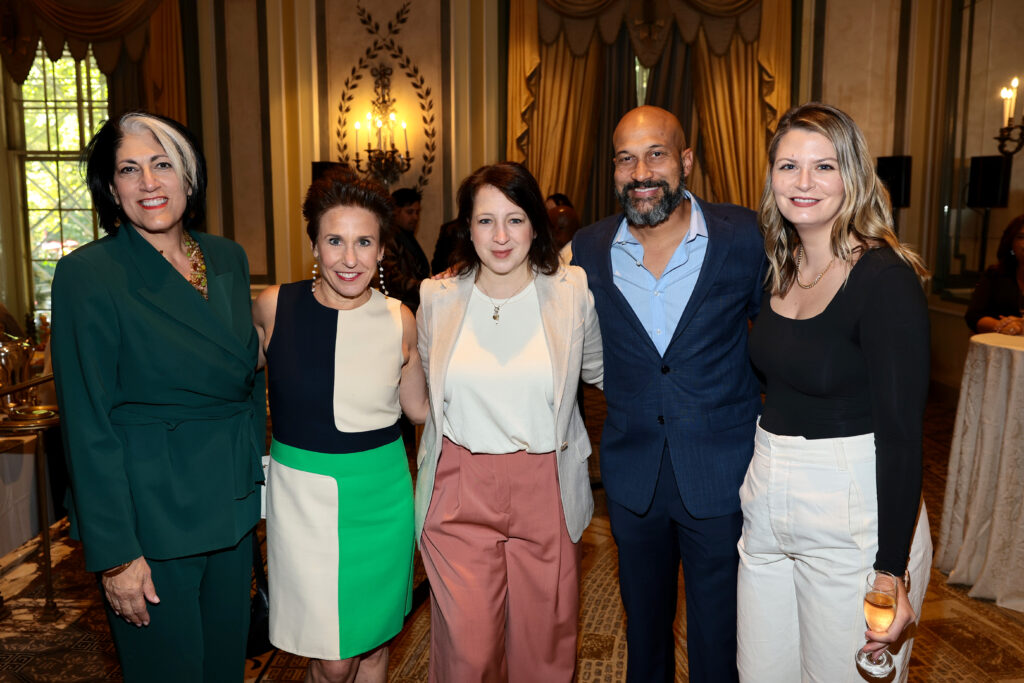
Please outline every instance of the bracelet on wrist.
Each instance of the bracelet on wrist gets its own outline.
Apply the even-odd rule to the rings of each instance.
[[[114,577],[122,573],[127,570],[134,560],[129,561],[101,572],[102,576],[108,578]]]

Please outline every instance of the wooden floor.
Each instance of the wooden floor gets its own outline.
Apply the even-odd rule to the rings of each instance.
[[[114,681],[121,678],[93,576],[84,571],[80,547],[66,538],[66,523],[55,526],[54,559],[58,601],[63,616],[54,624],[43,624],[37,619],[44,594],[36,563],[35,540],[0,559],[0,590],[13,614],[0,622],[0,683]],[[1024,683],[1024,614],[1000,608],[990,602],[968,598],[964,587],[947,585],[940,572],[933,570],[913,653],[910,680],[931,683],[975,682]],[[602,488],[595,486],[596,515],[582,541],[584,554],[580,624],[579,681],[615,683],[623,680],[625,656],[621,608],[617,591],[614,543],[610,535]],[[932,400],[926,414],[924,454],[924,494],[934,541],[939,527],[955,406]],[[425,682],[429,625],[429,609],[421,571],[417,573],[417,605],[393,646],[389,680],[393,683]],[[275,650],[249,662],[246,681],[301,681],[306,660]],[[598,391],[585,391],[586,418],[596,444],[604,414],[603,399]],[[680,681],[686,680],[686,644],[681,637],[677,657]],[[596,484],[598,452],[591,463]],[[676,629],[682,636],[686,621],[680,618]]]

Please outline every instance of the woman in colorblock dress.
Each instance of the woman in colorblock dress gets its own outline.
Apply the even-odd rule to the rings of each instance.
[[[268,288],[258,298],[253,311],[268,372],[273,438],[267,502],[271,642],[280,649],[311,658],[306,680],[316,682],[386,681],[387,642],[399,632],[411,603],[413,536],[412,482],[397,421],[403,410],[413,422],[422,422],[426,412],[426,386],[417,350],[415,319],[401,303],[370,287],[379,275],[387,229],[391,221],[391,202],[382,187],[346,173],[332,173],[312,183],[302,207],[319,277]]]

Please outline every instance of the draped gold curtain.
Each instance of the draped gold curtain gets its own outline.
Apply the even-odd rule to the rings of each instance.
[[[4,67],[16,83],[24,82],[35,58],[37,46],[41,40],[50,59],[59,59],[66,45],[74,59],[84,59],[90,46],[100,70],[107,75],[112,97],[119,109],[142,108],[185,122],[185,97],[179,0],[0,0],[0,54]]]
[[[141,106],[148,111],[168,117],[187,125],[187,111],[184,74],[180,12],[177,0],[164,0],[151,17],[149,32],[149,44],[141,65],[143,91],[144,95]]]
[[[596,126],[594,111],[604,78],[601,41],[592,41],[585,55],[575,57],[562,37],[550,45],[540,45],[538,38],[537,5],[533,2],[518,2],[510,7],[508,86],[507,159],[524,163],[532,171],[544,193],[562,192],[580,203],[586,194],[593,151],[593,137]]]
[[[760,85],[757,64],[757,46],[735,38],[726,55],[719,57],[712,54],[702,30],[696,44],[696,102],[702,130],[715,132],[703,138],[705,169],[714,201],[734,203],[756,209],[763,183],[765,167],[765,123],[759,95]]]
[[[506,160],[525,162],[528,144],[529,120],[535,99],[534,94],[539,73],[540,56],[538,32],[537,3],[529,1],[511,3],[509,14],[509,33],[507,91],[507,127]]]
[[[594,135],[597,123],[594,111],[604,78],[603,59],[603,47],[599,41],[592,41],[587,54],[581,57],[574,57],[563,38],[555,43],[541,46],[540,53],[541,60],[535,108],[532,118],[529,150],[526,159],[526,165],[532,171],[544,193],[563,192],[575,203],[580,203],[586,194],[594,149]]]
[[[704,191],[710,199],[757,207],[767,168],[766,145],[776,120],[789,106],[791,0],[526,0],[511,4],[508,88],[508,159],[525,160],[546,191],[564,191],[576,201],[575,187],[587,188],[583,177],[589,173],[593,141],[584,143],[595,128],[588,126],[608,105],[593,88],[573,87],[575,75],[590,72],[579,62],[573,71],[565,51],[571,44],[579,55],[584,45],[588,51],[576,60],[592,58],[594,43],[615,41],[611,29],[624,23],[630,28],[633,48],[637,50],[637,26],[649,26],[664,34],[664,21],[675,21],[680,33],[671,32],[671,40],[690,44],[697,120],[692,127],[699,130],[704,166]],[[608,75],[596,71],[594,81],[607,81]],[[698,144],[697,136],[690,137],[690,146]],[[687,112],[675,111],[683,119]]]
[[[702,29],[695,44],[696,80],[696,102],[702,130],[715,132],[703,137],[705,169],[713,200],[735,203],[757,210],[767,171],[767,144],[778,117],[788,108],[790,93],[788,72],[789,61],[790,5],[786,0],[762,0],[761,32],[757,41],[747,44],[735,35],[726,55],[718,56],[712,53]]]

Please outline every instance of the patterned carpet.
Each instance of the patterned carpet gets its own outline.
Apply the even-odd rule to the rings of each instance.
[[[0,683],[70,683],[122,680],[93,576],[85,572],[79,546],[66,538],[66,522],[53,528],[57,540],[53,545],[56,591],[61,618],[53,624],[40,623],[37,617],[43,602],[43,585],[36,568],[35,542],[30,542],[0,560],[0,590],[13,614],[0,621]],[[944,576],[933,570],[913,654],[910,681],[934,683],[1024,683],[1024,614],[1000,608],[990,602],[968,598],[964,587],[946,585]],[[602,489],[596,487],[597,516],[583,537],[583,567],[578,676],[580,683],[615,683],[624,680],[626,658],[622,610],[617,588],[615,547],[608,528]],[[429,635],[429,607],[420,569],[417,573],[416,605],[401,634],[393,642],[388,679],[394,683],[426,682]],[[926,417],[924,493],[933,532],[939,528],[947,462],[955,407],[930,402]],[[275,650],[247,663],[246,682],[302,681],[307,660]],[[605,411],[599,391],[584,392],[588,426],[595,440]],[[687,680],[684,621],[681,607],[677,625],[677,681]],[[591,466],[596,479],[598,453]]]

